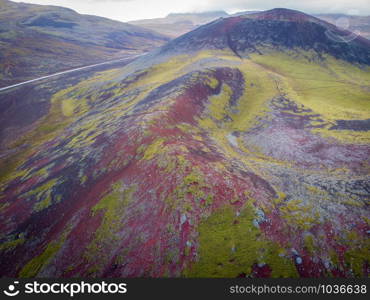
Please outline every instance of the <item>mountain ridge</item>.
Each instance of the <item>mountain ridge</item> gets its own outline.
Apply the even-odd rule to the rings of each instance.
[[[178,23],[176,19],[167,17],[163,18],[130,21],[130,23],[135,24],[166,34],[172,38],[175,38],[187,32],[192,30],[201,25],[203,25],[220,17],[231,17],[262,12],[260,11],[243,11],[231,14],[228,14],[224,11],[213,18],[205,18],[203,21],[201,17],[203,13],[191,14],[193,13],[185,13],[181,14],[181,20],[184,25]],[[349,26],[348,30],[358,32],[364,37],[368,39],[370,38],[370,16],[356,16],[341,14],[315,14],[311,16],[317,17],[334,25],[343,18],[349,22]],[[193,15],[197,15],[197,22],[192,21]]]
[[[370,65],[370,41],[361,37],[356,37],[351,41],[341,43],[333,39],[327,34],[328,32],[339,37],[347,34],[348,32],[337,29],[334,25],[319,19],[297,11],[285,9],[274,9],[269,11],[216,20],[200,27],[191,32],[171,41],[160,49],[163,52],[170,51],[195,51],[201,49],[224,49],[228,47],[238,56],[244,52],[258,52],[258,47],[263,47],[264,42],[273,47],[282,47],[290,49],[297,47],[304,49],[312,49],[318,53],[326,53],[351,62],[355,62]],[[270,28],[270,32],[265,30],[266,26]]]
[[[3,7],[0,12],[0,24],[1,28],[0,37],[1,44],[0,49],[2,53],[0,60],[2,68],[0,81],[3,86],[68,69],[85,65],[123,57],[127,55],[142,53],[150,50],[167,42],[168,38],[152,31],[129,24],[89,15],[81,15],[70,9],[51,6],[17,3],[4,0],[0,3]]]

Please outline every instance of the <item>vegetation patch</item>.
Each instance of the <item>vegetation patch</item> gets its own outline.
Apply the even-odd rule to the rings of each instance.
[[[262,265],[267,264],[272,270],[271,277],[297,277],[298,275],[294,265],[291,259],[282,255],[283,249],[277,244],[266,239],[263,234],[252,222],[256,217],[254,206],[247,202],[239,215],[229,206],[220,209],[201,222],[198,229],[199,233],[199,259],[183,274],[188,277],[221,277],[234,278],[243,273],[248,275],[252,275],[252,266],[257,263]]]

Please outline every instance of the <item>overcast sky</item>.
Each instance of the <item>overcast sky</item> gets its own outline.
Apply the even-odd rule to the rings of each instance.
[[[243,10],[264,10],[278,7],[282,7],[300,10],[309,13],[344,13],[351,14],[370,15],[370,0],[15,0],[15,2],[23,2],[41,4],[49,4],[68,7],[73,9],[80,13],[98,15],[121,21],[126,21],[139,19],[163,17],[172,12],[197,12],[213,10],[224,10],[230,13]]]

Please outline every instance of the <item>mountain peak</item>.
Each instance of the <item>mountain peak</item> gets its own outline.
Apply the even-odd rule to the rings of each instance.
[[[251,17],[255,16],[258,19],[270,19],[284,21],[302,21],[307,22],[305,21],[319,20],[309,15],[299,11],[290,9],[282,8],[275,8],[270,10],[259,12],[247,16]]]
[[[292,50],[315,51],[321,58],[321,54],[328,54],[336,58],[351,62],[370,65],[370,43],[365,39],[339,29],[333,25],[302,12],[281,8],[278,8],[267,11],[226,18],[221,18],[198,28],[170,42],[162,48],[162,52],[183,52],[196,51],[204,49],[230,49],[238,56],[248,55],[248,53],[255,52],[261,53],[261,48],[275,49],[281,51],[288,49]],[[351,36],[351,39],[346,40],[341,37]]]

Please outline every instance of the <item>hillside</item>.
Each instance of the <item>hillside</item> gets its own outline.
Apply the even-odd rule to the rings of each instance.
[[[345,35],[326,22],[296,11],[276,9],[257,14],[222,19],[200,27],[123,67],[99,72],[84,79],[55,88],[47,85],[17,88],[0,94],[5,109],[0,110],[1,118],[12,112],[9,122],[2,125],[4,137],[0,146],[1,189],[0,204],[0,275],[14,277],[366,277],[369,273],[369,215],[370,125],[369,117],[370,47],[367,39],[357,38],[344,45],[333,40],[324,33],[329,29]],[[27,105],[40,108],[18,116],[14,105],[23,101],[27,91]]]
[[[55,72],[76,67],[113,59],[133,54],[145,52],[165,43],[168,39],[160,34],[132,25],[95,16],[81,15],[72,10],[60,7],[19,3],[4,0],[0,0],[0,87],[5,86]]]

